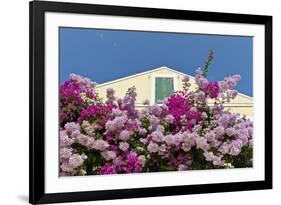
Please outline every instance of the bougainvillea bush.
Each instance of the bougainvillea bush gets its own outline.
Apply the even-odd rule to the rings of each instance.
[[[146,102],[147,106],[141,110],[136,110],[135,105],[137,93],[135,87],[129,88],[122,99],[117,99],[112,88],[107,89],[107,99],[101,99],[95,91],[95,83],[78,75],[72,74],[69,79],[60,86],[60,176],[87,175],[97,175],[128,173],[197,170],[208,169],[237,168],[252,167],[253,123],[244,116],[225,110],[224,104],[237,96],[236,85],[241,77],[237,75],[226,77],[223,81],[215,82],[209,82],[206,77],[206,69],[198,69],[195,74],[196,89],[191,92],[188,75],[183,80],[183,91],[176,92],[165,100],[162,105],[150,105]],[[215,103],[208,104],[210,100]]]

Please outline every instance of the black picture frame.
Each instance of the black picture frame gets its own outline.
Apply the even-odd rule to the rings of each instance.
[[[29,203],[34,204],[98,200],[162,196],[207,193],[268,189],[272,189],[272,16],[207,12],[163,9],[116,6],[70,3],[38,1],[32,1],[29,6],[30,16],[30,40],[30,69],[29,73],[30,81],[29,89],[30,93],[29,122],[30,141],[29,148],[30,153],[29,176]],[[259,24],[265,26],[265,107],[265,164],[265,180],[261,181],[255,181],[228,183],[208,184],[144,188],[114,190],[100,191],[73,192],[69,193],[45,193],[45,167],[44,162],[45,148],[44,144],[45,102],[45,80],[44,35],[44,16],[45,12],[79,13],[84,14],[95,14],[117,16],[123,16],[144,17],[168,19],[194,20],[214,22],[244,23],[249,24]]]

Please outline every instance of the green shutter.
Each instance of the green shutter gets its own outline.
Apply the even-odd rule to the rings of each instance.
[[[165,98],[173,94],[174,90],[173,78],[156,77],[155,80],[155,102],[158,103],[162,103]]]

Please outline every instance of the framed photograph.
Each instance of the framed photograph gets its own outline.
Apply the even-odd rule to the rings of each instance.
[[[272,189],[272,16],[145,8],[69,3],[31,1],[30,6],[30,203],[34,204],[161,196],[266,189]]]

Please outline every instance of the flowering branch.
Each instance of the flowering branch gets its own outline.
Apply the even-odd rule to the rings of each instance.
[[[203,71],[203,75],[205,78],[207,73],[212,60],[213,60],[213,53],[214,55],[213,49],[210,49],[208,55],[208,57],[205,63]]]

